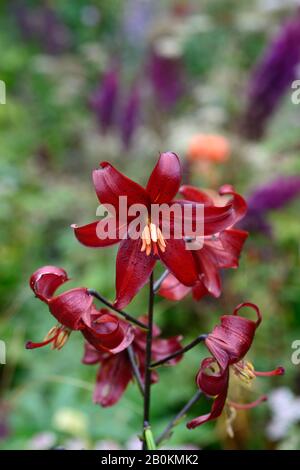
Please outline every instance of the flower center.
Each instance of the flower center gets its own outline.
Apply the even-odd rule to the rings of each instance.
[[[158,255],[158,248],[163,252],[165,252],[166,246],[166,242],[159,227],[154,224],[150,222],[144,227],[141,237],[142,241],[142,246],[140,251],[145,252],[148,257],[152,252],[156,255]]]
[[[250,385],[252,381],[255,377],[255,374],[254,367],[251,362],[242,360],[232,366],[232,368],[235,374],[241,381],[247,385]]]
[[[71,330],[61,325],[57,325],[50,329],[50,330],[42,342],[36,343],[29,341],[26,344],[26,349],[33,349],[45,346],[48,344],[52,343],[52,345],[51,349],[61,349],[66,343],[70,335],[71,331]]]

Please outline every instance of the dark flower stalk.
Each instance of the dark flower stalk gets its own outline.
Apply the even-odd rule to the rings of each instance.
[[[88,293],[96,298],[108,307],[110,308],[121,315],[127,320],[132,323],[133,323],[143,329],[146,330],[148,329],[147,325],[146,325],[137,319],[133,317],[129,314],[120,309],[115,306],[104,297],[96,291],[93,289],[88,289]]]
[[[148,326],[146,347],[145,366],[145,376],[144,399],[144,407],[143,426],[144,432],[143,447],[142,445],[143,450],[146,450],[146,438],[145,434],[146,430],[150,428],[150,410],[151,388],[151,367],[150,369],[152,354],[153,325],[154,296],[153,283],[153,272],[150,277],[149,284],[149,293],[148,316]]]
[[[156,445],[159,445],[171,437],[173,429],[176,425],[187,413],[197,401],[198,401],[202,394],[202,390],[198,390],[194,395],[184,406],[179,412],[169,423],[163,431],[158,437],[156,440]]]

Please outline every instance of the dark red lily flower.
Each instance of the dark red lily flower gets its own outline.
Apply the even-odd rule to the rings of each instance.
[[[84,356],[82,360],[83,364],[93,364],[100,363],[100,367],[97,376],[94,394],[94,402],[99,404],[104,407],[112,406],[119,401],[133,377],[132,369],[127,351],[125,350],[116,354],[112,354],[108,352],[101,352],[97,350],[90,344],[86,342]],[[180,341],[182,338],[177,336],[166,339],[159,339],[160,329],[154,324],[153,335],[154,337],[152,345],[152,359],[156,361],[161,359],[181,349]],[[144,369],[146,346],[146,333],[136,327],[134,332],[135,336],[132,345],[133,351],[135,355],[140,373],[142,381],[144,381],[145,369]],[[174,365],[180,361],[183,356],[176,356],[165,365]],[[157,372],[153,371],[151,375],[152,383],[156,383],[159,377]],[[147,317],[141,317],[141,321],[147,322]]]
[[[203,246],[201,249],[192,251],[198,273],[198,277],[196,283],[192,287],[183,285],[171,272],[165,279],[160,287],[159,294],[170,300],[180,300],[186,296],[191,290],[195,300],[199,300],[204,296],[208,294],[218,298],[221,294],[221,278],[219,273],[220,269],[227,268],[237,268],[241,251],[248,235],[248,232],[231,228],[209,236],[204,236]],[[179,191],[187,199],[196,202],[202,203],[206,206],[214,206],[213,201],[208,194],[191,186],[182,186]],[[246,205],[240,200],[240,208],[239,221],[246,212]],[[237,197],[232,189],[231,193],[228,187],[224,194],[231,194]]]
[[[36,271],[30,278],[30,286],[37,297],[48,305],[51,314],[58,320],[59,324],[53,327],[49,332],[43,342],[38,343],[28,342],[26,348],[31,349],[51,344],[53,349],[61,349],[67,341],[72,330],[80,330],[84,336],[94,347],[100,351],[104,351],[119,352],[126,348],[133,340],[134,335],[132,326],[104,309],[97,310],[93,303],[93,298],[88,292],[87,288],[74,288],[54,297],[55,290],[69,280],[67,274],[63,269],[53,266],[44,266]]]
[[[284,369],[278,366],[275,370],[267,372],[256,372],[252,364],[244,359],[245,356],[252,344],[256,330],[260,323],[262,318],[259,310],[257,306],[248,302],[237,306],[232,315],[225,315],[221,317],[221,324],[216,326],[211,333],[206,337],[205,343],[213,357],[205,358],[200,365],[200,369],[196,377],[196,382],[198,386],[205,394],[214,398],[214,401],[210,413],[201,416],[194,419],[187,424],[188,428],[192,429],[208,421],[218,418],[227,404],[232,409],[251,409],[268,398],[264,395],[260,397],[252,403],[244,404],[235,403],[228,399],[228,394],[230,391],[230,382],[234,376],[249,386],[256,376],[262,376],[283,375]],[[256,322],[238,315],[239,310],[244,307],[250,307],[256,312],[257,318]],[[230,372],[234,373],[230,378]]]
[[[104,206],[108,204],[115,209],[117,219],[118,229],[114,235],[104,239],[98,237],[99,224],[108,223],[97,221],[82,227],[73,226],[77,239],[83,244],[90,247],[104,247],[120,242],[116,265],[116,299],[115,304],[120,308],[125,307],[149,279],[157,260],[160,259],[170,272],[183,284],[187,286],[192,286],[198,281],[198,272],[191,250],[186,249],[186,242],[184,236],[177,239],[174,235],[175,226],[178,222],[172,213],[169,222],[170,235],[167,240],[164,235],[161,220],[157,222],[151,219],[151,206],[164,204],[169,209],[174,202],[181,206],[188,205],[193,209],[199,207],[199,203],[183,200],[174,200],[179,188],[182,174],[179,158],[172,152],[161,153],[157,164],[151,174],[145,189],[122,174],[107,162],[100,163],[101,168],[93,172],[93,181],[99,200]],[[211,235],[230,227],[238,221],[244,213],[246,205],[244,199],[228,186],[221,188],[222,194],[232,195],[232,200],[222,207],[206,204],[204,208],[204,221],[201,218],[202,227],[204,222],[204,235]],[[143,205],[147,210],[140,237],[134,240],[130,235],[130,224],[136,217],[129,217],[125,224],[119,209],[120,196],[127,196],[127,203],[128,209],[135,204]],[[197,222],[197,211],[192,212],[192,225]],[[188,237],[189,233],[184,232]]]

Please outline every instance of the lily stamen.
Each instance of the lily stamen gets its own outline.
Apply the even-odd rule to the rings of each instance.
[[[166,242],[161,231],[159,227],[154,224],[155,223],[150,222],[144,227],[141,238],[142,240],[142,244],[141,251],[146,253],[147,256],[149,256],[153,250],[154,255],[158,255],[158,248],[163,252],[165,252],[166,246]]]
[[[26,349],[33,349],[43,347],[47,345],[52,343],[51,349],[56,349],[60,350],[66,343],[70,335],[71,331],[67,328],[61,325],[57,325],[51,328],[42,342],[36,342],[28,341],[26,344]]]

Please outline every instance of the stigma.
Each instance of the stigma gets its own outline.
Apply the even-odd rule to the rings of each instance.
[[[69,338],[71,330],[61,325],[57,325],[51,328],[42,342],[35,343],[29,340],[26,344],[26,349],[33,349],[42,347],[51,344],[51,349],[55,349],[59,350],[65,345]]]
[[[158,249],[165,253],[166,247],[166,242],[159,227],[152,223],[148,223],[144,228],[141,236],[142,242],[141,252],[145,252],[148,257],[153,251],[153,254],[158,255]]]

